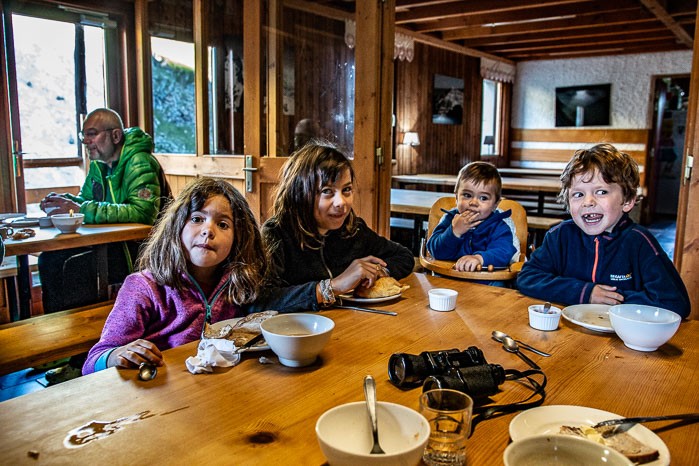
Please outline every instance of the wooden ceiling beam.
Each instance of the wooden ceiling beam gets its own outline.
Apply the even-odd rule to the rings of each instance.
[[[418,32],[428,32],[462,28],[477,25],[517,23],[528,21],[542,21],[548,18],[554,19],[566,16],[572,16],[608,12],[631,8],[640,8],[636,0],[615,0],[611,2],[607,0],[593,0],[582,3],[576,3],[551,6],[545,5],[541,6],[537,3],[528,3],[528,7],[517,10],[473,14],[448,17],[438,20],[421,22],[413,20],[403,21],[401,15],[396,14],[396,25],[402,25],[408,23],[412,24],[412,29]],[[441,12],[441,8],[435,8],[435,12]]]
[[[503,14],[511,15],[518,10],[526,10],[533,6],[531,0],[482,0],[478,1],[454,1],[447,3],[441,3],[437,5],[428,5],[412,8],[405,11],[396,12],[396,23],[405,22],[411,22],[440,21],[452,17]],[[535,6],[555,9],[564,5],[576,5],[583,8],[588,8],[579,4],[588,3],[592,0],[538,0]]]
[[[646,22],[641,23],[623,24],[608,26],[603,28],[595,27],[584,28],[567,31],[552,31],[542,32],[536,35],[524,34],[514,34],[483,38],[469,39],[467,43],[469,47],[479,47],[492,45],[526,43],[530,43],[547,42],[553,40],[587,40],[611,35],[628,37],[631,34],[646,34],[652,36],[658,34],[669,33],[665,27],[657,22],[652,23]]]
[[[678,24],[662,5],[656,0],[640,0],[641,3],[673,32],[679,42],[690,48],[693,48],[693,39],[682,26]]]
[[[603,25],[619,25],[644,22],[657,23],[657,19],[652,15],[639,7],[606,14],[602,13],[584,14],[569,18],[546,21],[541,21],[525,23],[518,23],[490,26],[476,26],[443,32],[441,37],[445,40],[460,40],[516,34],[525,34],[536,35],[551,32],[557,32],[580,28],[599,28]]]
[[[540,50],[544,51],[569,50],[577,50],[592,49],[613,46],[622,46],[631,42],[635,44],[659,42],[663,44],[667,43],[672,44],[674,37],[668,30],[665,36],[641,34],[630,34],[626,36],[612,36],[596,38],[595,40],[582,42],[570,40],[553,40],[539,43],[507,44],[484,46],[479,49],[490,53],[506,55],[523,51],[535,51]]]
[[[634,47],[624,47],[594,48],[583,50],[567,51],[567,50],[552,52],[522,53],[508,54],[507,58],[514,61],[543,60],[584,58],[601,56],[666,52],[686,50],[686,47],[673,43],[675,44],[662,46],[658,45],[652,50],[646,45]]]

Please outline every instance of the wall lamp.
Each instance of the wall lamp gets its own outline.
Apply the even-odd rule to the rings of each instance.
[[[404,135],[402,143],[405,145],[409,145],[414,147],[420,145],[419,137],[417,132],[405,132]]]

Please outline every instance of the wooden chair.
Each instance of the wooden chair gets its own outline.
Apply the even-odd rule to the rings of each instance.
[[[441,275],[463,279],[474,280],[499,281],[510,281],[514,279],[524,263],[526,255],[528,229],[526,211],[518,202],[503,198],[498,206],[502,211],[512,210],[512,218],[520,244],[520,255],[518,261],[510,265],[507,269],[493,270],[492,266],[479,271],[469,272],[462,272],[454,269],[455,261],[438,260],[431,257],[427,251],[426,244],[434,229],[444,214],[441,209],[450,210],[456,206],[456,200],[454,196],[439,198],[433,205],[430,210],[427,233],[421,244],[419,262],[424,268]]]

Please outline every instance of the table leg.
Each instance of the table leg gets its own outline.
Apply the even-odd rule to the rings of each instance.
[[[544,212],[545,202],[545,194],[543,191],[539,191],[538,195],[537,206],[537,215],[543,216]]]
[[[94,246],[94,251],[96,264],[97,278],[97,287],[98,285],[97,294],[100,302],[108,300],[108,289],[109,285],[108,268],[108,244]]]
[[[14,321],[16,316],[19,320],[31,318],[32,301],[31,297],[32,281],[31,272],[27,255],[21,255],[17,256],[18,268],[17,285],[18,283],[18,292],[19,312],[13,312],[12,318]],[[11,300],[10,305],[12,306],[13,302]]]

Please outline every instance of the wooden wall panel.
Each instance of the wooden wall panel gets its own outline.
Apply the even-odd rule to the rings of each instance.
[[[648,144],[650,133],[649,129],[530,129],[513,128],[511,132],[510,165],[515,166],[537,168],[552,168],[552,164],[562,167],[568,162],[577,148],[587,147],[591,144],[604,143],[609,143],[632,156],[638,164],[641,175],[641,187],[645,190],[645,167],[648,156]],[[557,148],[539,148],[543,144],[549,143]],[[528,143],[537,143],[537,147],[526,147]],[[560,148],[561,144],[569,144],[572,148]],[[636,148],[627,150],[624,146]]]
[[[482,92],[482,79],[480,75],[480,60],[445,50],[416,43],[414,62],[396,61],[396,129],[396,164],[394,174],[437,173],[455,174],[466,163],[480,159],[480,148]],[[464,101],[463,122],[459,125],[432,124],[433,102],[433,83],[435,74],[440,74],[464,80]],[[420,139],[420,145],[412,148],[401,145],[403,134],[407,131],[417,131]]]

